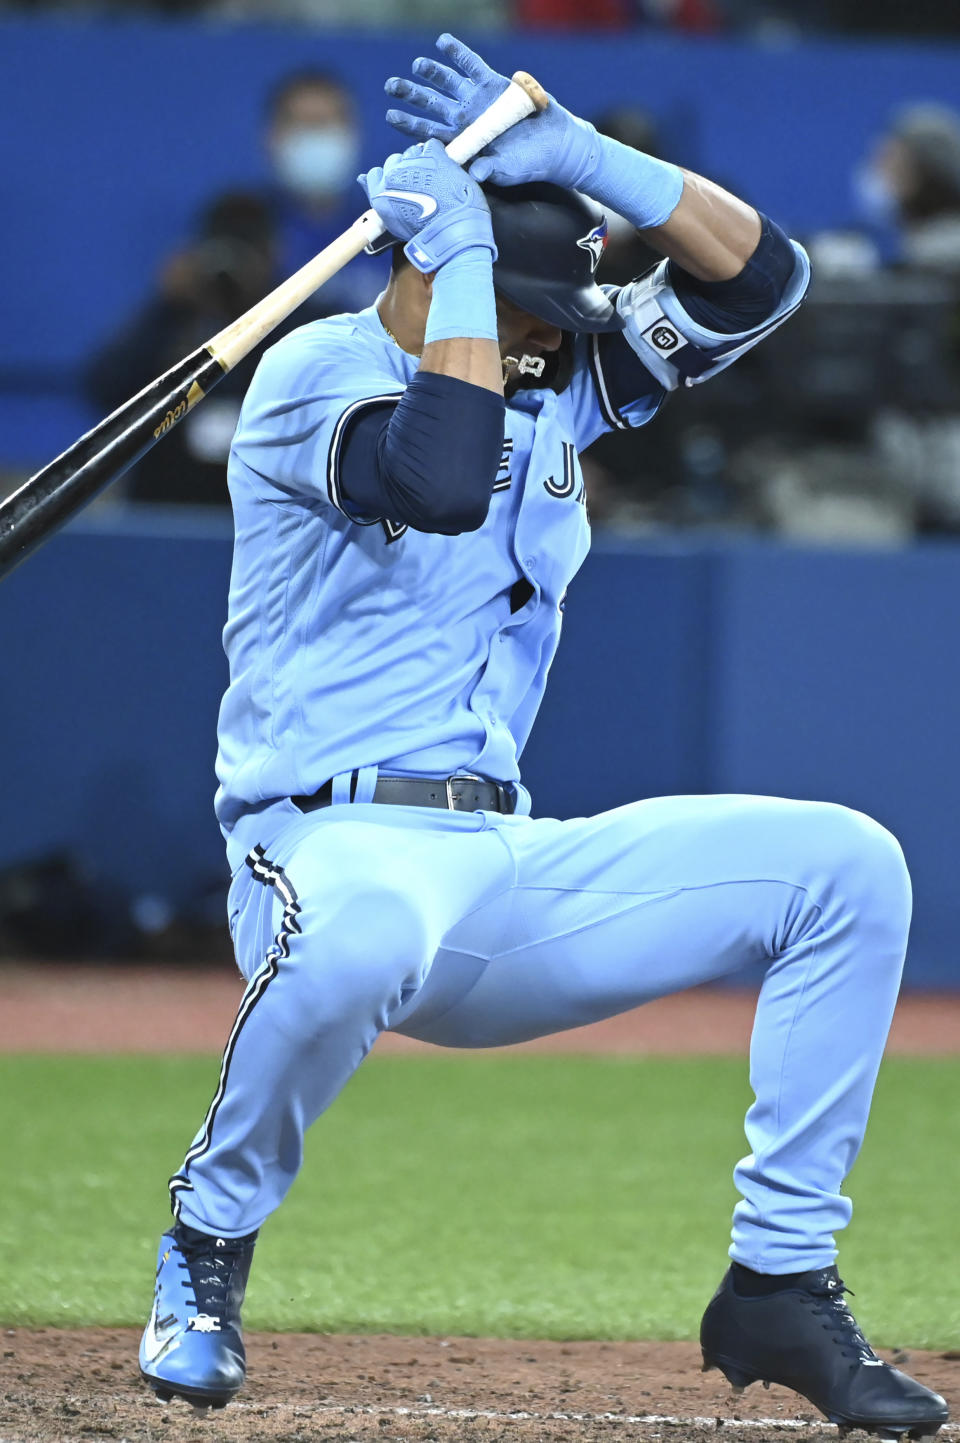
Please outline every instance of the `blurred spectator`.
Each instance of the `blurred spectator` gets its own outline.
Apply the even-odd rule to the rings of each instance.
[[[276,229],[277,280],[297,270],[352,223],[365,207],[355,178],[361,167],[360,138],[353,98],[344,84],[331,74],[319,71],[302,71],[284,79],[269,97],[266,114],[266,145],[274,178],[266,197]],[[314,316],[361,308],[372,301],[386,283],[387,273],[385,258],[361,255],[329,282],[309,306]]]
[[[322,72],[303,72],[284,79],[267,103],[265,142],[274,179],[262,194],[231,193],[214,200],[205,210],[196,240],[164,263],[156,293],[132,321],[95,357],[87,376],[87,390],[99,410],[108,413],[243,312],[340,234],[364,208],[362,194],[353,182],[360,165],[359,140],[351,96],[339,81]],[[242,399],[263,348],[259,349],[219,383],[217,390],[135,466],[126,481],[126,494],[134,500],[225,504],[228,500],[224,467]],[[386,280],[386,259],[360,255],[334,277],[269,338],[268,345],[282,333],[317,317],[371,304]]]
[[[919,38],[960,36],[960,7],[945,0],[915,0],[907,7],[899,0],[729,0],[590,0],[589,5],[580,0],[473,0],[468,10],[471,29],[518,26],[552,29],[606,31],[653,25],[689,32],[709,33],[724,29],[775,39],[819,33]],[[229,20],[295,23],[321,28],[448,27],[452,22],[450,0],[0,0],[0,10],[95,16],[123,16],[140,12],[191,18],[202,13]]]
[[[767,344],[762,373],[743,368],[744,380],[754,380],[763,427],[737,450],[733,467],[743,509],[757,524],[796,537],[844,540],[901,540],[915,532],[960,533],[960,115],[941,105],[915,104],[897,114],[853,177],[853,221],[847,229],[810,237],[814,282],[800,314]]]
[[[422,26],[444,30],[451,22],[451,0],[211,0],[208,8],[220,17],[232,20],[253,20],[290,21],[318,27],[325,26],[372,29],[385,27]],[[471,0],[469,22],[471,29],[507,26],[511,18],[511,0]]]
[[[875,244],[879,261],[948,274],[960,273],[960,115],[943,105],[917,104],[901,111],[886,133],[879,140],[871,157],[856,177],[861,225]]]
[[[896,116],[856,176],[856,224],[849,231],[810,239],[815,279],[807,303],[791,322],[733,370],[685,396],[683,409],[667,400],[657,427],[602,436],[585,458],[593,520],[620,528],[743,525],[805,540],[896,544],[919,532],[960,532],[960,117],[942,106],[913,105]],[[620,284],[641,273],[658,259],[635,231],[610,216],[611,237],[602,265],[602,279]],[[598,119],[601,130],[655,155],[664,153],[651,118],[636,110],[618,110]]]
[[[588,6],[580,0],[514,0],[515,21],[518,25],[539,28],[574,30],[620,30],[643,25],[657,25],[691,32],[713,32],[723,27],[724,18],[721,0],[592,0]]]

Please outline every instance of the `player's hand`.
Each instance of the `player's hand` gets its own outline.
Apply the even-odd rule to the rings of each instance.
[[[390,234],[407,241],[405,252],[413,265],[422,272],[432,272],[468,248],[485,246],[496,259],[489,205],[477,182],[447,155],[440,141],[432,139],[389,157],[383,167],[376,167],[357,178]]]
[[[475,52],[447,32],[438,38],[437,48],[450,64],[420,56],[411,66],[417,82],[394,76],[385,82],[386,93],[424,112],[425,119],[394,108],[387,111],[386,120],[402,133],[417,140],[436,139],[446,143],[483,112],[509,85],[508,79],[491,69]],[[490,144],[469,167],[470,174],[478,181],[490,180],[499,185],[512,185],[535,181],[549,181],[568,188],[580,188],[596,166],[599,154],[599,138],[593,126],[571,114],[551,97],[547,109],[517,123]]]

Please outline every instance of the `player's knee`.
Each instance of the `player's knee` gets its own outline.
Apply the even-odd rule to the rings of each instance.
[[[820,809],[815,865],[821,876],[821,902],[832,897],[850,916],[871,929],[872,933],[905,943],[911,917],[912,899],[909,871],[899,842],[885,827],[865,814],[839,805],[823,804]]]

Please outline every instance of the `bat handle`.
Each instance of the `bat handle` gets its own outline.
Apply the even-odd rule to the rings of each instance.
[[[547,94],[533,77],[522,71],[517,71],[507,88],[489,107],[446,146],[446,154],[463,166],[493,140],[524,118],[546,108],[549,102]]]
[[[448,156],[463,167],[493,140],[524,118],[545,109],[549,103],[549,97],[533,76],[524,71],[516,71],[506,90],[455,137],[444,147]],[[384,234],[385,228],[374,210],[369,210],[360,218],[369,241]]]

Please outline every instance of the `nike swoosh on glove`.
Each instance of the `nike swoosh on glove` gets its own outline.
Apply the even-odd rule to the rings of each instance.
[[[413,265],[423,273],[433,272],[455,256],[482,245],[497,259],[489,207],[477,182],[446,155],[442,142],[434,138],[388,158],[382,167],[375,167],[357,178],[389,233],[407,242],[403,250]]]

